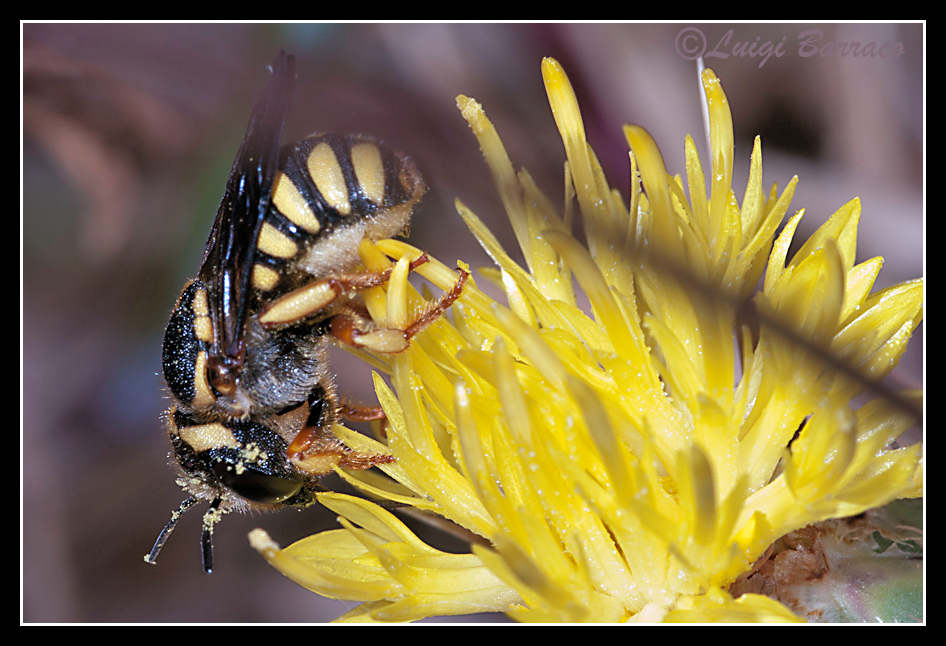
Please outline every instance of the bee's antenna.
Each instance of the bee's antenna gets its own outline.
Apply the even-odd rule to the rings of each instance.
[[[205,573],[210,574],[213,570],[213,547],[212,540],[214,524],[220,520],[220,514],[218,514],[218,509],[222,499],[218,497],[213,500],[203,518],[203,527],[201,537],[202,565]]]
[[[189,497],[182,502],[177,510],[172,513],[171,518],[159,533],[151,550],[144,558],[145,562],[154,565],[159,554],[169,538],[182,514],[199,500],[194,497]]]

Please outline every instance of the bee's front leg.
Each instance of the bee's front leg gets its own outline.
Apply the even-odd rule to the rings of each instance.
[[[364,406],[353,403],[343,399],[339,409],[340,415],[348,420],[355,421],[374,421],[385,420],[386,416],[381,406]]]
[[[285,452],[291,463],[304,472],[311,475],[321,475],[329,473],[336,466],[353,469],[368,469],[376,465],[393,462],[395,458],[391,455],[359,453],[346,446],[332,433],[331,429],[339,413],[344,417],[349,410],[356,410],[348,405],[338,406],[330,390],[319,385],[313,390],[306,402],[307,417],[302,428],[295,436]],[[364,409],[370,413],[377,413],[375,409]]]

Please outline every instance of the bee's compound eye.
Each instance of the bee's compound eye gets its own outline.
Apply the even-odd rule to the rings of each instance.
[[[273,504],[285,501],[298,493],[303,485],[302,477],[295,474],[284,476],[269,474],[250,468],[239,473],[232,466],[225,463],[216,462],[213,470],[223,485],[242,497],[255,502]]]
[[[220,484],[247,500],[271,504],[283,502],[293,497],[303,489],[304,476],[294,468],[286,456],[287,443],[278,433],[262,424],[249,420],[243,421],[233,420],[219,425],[227,431],[226,438],[222,433],[215,441],[205,443],[209,448],[203,453],[206,464],[213,472]]]

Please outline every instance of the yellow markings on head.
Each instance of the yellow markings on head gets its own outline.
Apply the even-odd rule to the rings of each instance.
[[[180,427],[178,431],[179,436],[197,453],[216,448],[238,448],[240,444],[233,435],[232,431],[220,423],[208,424]]]
[[[195,395],[191,405],[196,408],[206,407],[212,404],[216,399],[207,380],[206,375],[207,353],[204,351],[199,351],[197,357],[195,364],[194,381]]]
[[[292,222],[310,233],[315,233],[319,231],[321,226],[312,209],[294,183],[284,173],[280,172],[275,180],[272,201],[281,213]]]
[[[261,228],[257,243],[258,249],[270,255],[280,258],[292,258],[297,252],[298,248],[294,241],[266,221]]]
[[[327,282],[317,282],[302,288],[295,290],[276,300],[263,311],[259,318],[260,322],[265,325],[275,325],[292,322],[301,319],[322,309],[332,302],[339,295]]]
[[[358,143],[351,148],[351,159],[358,182],[368,198],[376,204],[381,204],[383,200],[385,191],[385,176],[381,153],[377,146],[371,143]]]
[[[341,214],[346,215],[351,212],[351,207],[348,197],[348,189],[338,160],[329,143],[321,142],[308,155],[307,164],[308,171],[313,181],[327,203]]]
[[[251,278],[253,287],[261,291],[268,291],[275,287],[279,280],[280,276],[277,271],[267,266],[258,263],[254,265]]]

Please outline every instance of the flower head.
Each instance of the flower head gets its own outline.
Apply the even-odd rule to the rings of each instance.
[[[911,416],[864,386],[891,371],[922,314],[922,283],[911,281],[871,294],[881,258],[854,264],[859,200],[843,206],[786,262],[801,210],[778,233],[798,181],[763,190],[759,139],[753,149],[748,183],[740,203],[732,187],[733,145],[731,114],[720,83],[711,70],[703,71],[711,144],[710,187],[691,138],[685,139],[686,179],[669,176],[655,143],[642,127],[625,126],[631,172],[629,200],[610,187],[585,136],[576,98],[559,63],[546,58],[541,66],[547,94],[565,149],[565,206],[561,214],[524,170],[516,170],[480,104],[462,95],[456,103],[480,143],[526,263],[517,265],[475,214],[457,200],[459,214],[497,266],[480,274],[503,289],[506,303],[497,303],[469,280],[450,317],[436,320],[400,355],[367,357],[390,382],[375,374],[375,390],[387,417],[387,433],[376,440],[337,426],[338,437],[358,451],[395,456],[376,473],[337,471],[344,479],[371,497],[449,520],[479,537],[468,554],[445,553],[424,543],[382,505],[339,493],[322,493],[318,500],[338,514],[342,529],[322,532],[280,550],[258,529],[253,544],[285,575],[321,595],[365,602],[341,619],[403,621],[435,615],[496,611],[527,621],[787,621],[799,619],[778,602],[754,593],[734,598],[727,590],[782,535],[811,523],[859,513],[897,498],[922,495],[921,446],[891,447],[912,422]],[[390,282],[365,294],[369,312],[382,326],[401,327],[426,300],[407,282],[408,264],[422,252],[399,241],[362,244],[362,261],[371,270],[395,265]],[[437,287],[448,291],[457,280],[457,272],[435,259],[415,270]],[[857,380],[822,359],[833,356],[866,377]],[[580,213],[585,243],[572,236],[574,213]],[[865,393],[874,397],[855,410],[850,400]],[[751,295],[764,273],[763,289]]]

